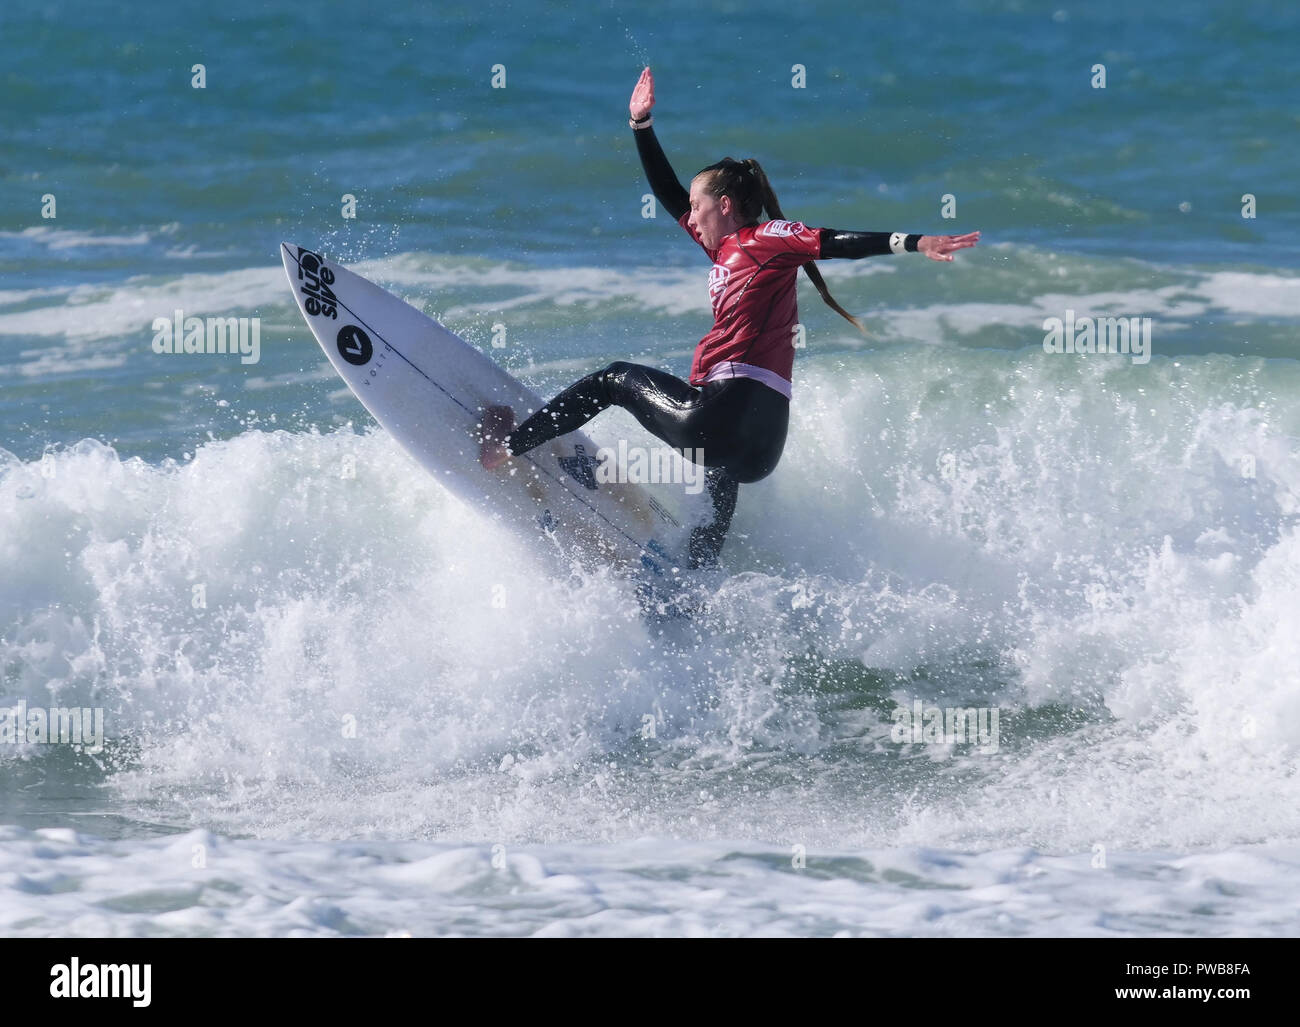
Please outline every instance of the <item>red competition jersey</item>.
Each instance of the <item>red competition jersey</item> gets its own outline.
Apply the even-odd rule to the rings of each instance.
[[[798,222],[775,220],[742,228],[722,239],[718,250],[709,251],[688,224],[689,210],[678,221],[714,262],[709,274],[709,293],[715,318],[713,329],[697,344],[689,380],[692,385],[702,384],[710,369],[723,360],[752,365],[774,372],[788,383],[791,379],[794,356],[793,328],[797,322],[796,281],[799,267],[821,255],[820,231]]]

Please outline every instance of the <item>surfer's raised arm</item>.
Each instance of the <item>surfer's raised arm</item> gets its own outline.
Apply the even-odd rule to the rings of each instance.
[[[659,143],[652,128],[653,118],[651,112],[654,102],[654,85],[652,71],[647,67],[643,71],[635,87],[629,104],[630,122],[634,132],[641,161],[654,196],[675,221],[689,210],[689,195],[676,176]]]
[[[823,228],[818,230],[820,237],[820,251],[816,259],[857,258],[907,252],[920,252],[935,260],[950,262],[955,251],[975,245],[981,236],[978,231],[958,236],[937,236],[891,232],[853,231]],[[630,125],[634,130],[639,156],[653,193],[657,200],[676,221],[690,209],[689,194],[679,181],[653,131],[654,81],[651,69],[646,66],[638,79],[629,102]],[[780,217],[779,212],[773,212],[773,217]]]

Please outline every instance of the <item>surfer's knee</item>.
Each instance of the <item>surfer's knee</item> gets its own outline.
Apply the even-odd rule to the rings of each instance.
[[[773,472],[779,463],[783,447],[748,452],[740,458],[725,465],[727,472],[740,484],[752,484],[765,478]]]
[[[596,373],[607,401],[611,404],[617,404],[621,392],[626,386],[630,372],[634,369],[635,365],[626,361],[614,361]]]
[[[754,472],[747,470],[742,470],[736,471],[734,475],[737,482],[741,484],[752,484],[757,482],[771,474],[771,468],[760,472]]]

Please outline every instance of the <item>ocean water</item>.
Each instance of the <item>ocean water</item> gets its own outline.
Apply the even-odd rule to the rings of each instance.
[[[103,747],[0,742],[0,934],[1293,935],[1300,932],[1300,635],[1300,288],[1295,5],[976,2],[932,6],[675,2],[636,16],[625,5],[451,4],[382,7],[176,1],[125,20],[112,4],[10,1],[0,11],[7,62],[0,83],[0,706],[102,708]],[[707,605],[690,623],[646,622],[628,581],[578,568],[560,577],[530,542],[480,518],[421,471],[348,394],[298,316],[278,261],[281,239],[316,247],[433,313],[545,395],[615,358],[685,371],[708,324],[707,259],[667,217],[643,218],[644,185],[624,111],[643,64],[657,73],[656,130],[681,178],[724,155],[760,158],[789,216],[833,228],[984,234],[950,265],[913,255],[820,265],[837,299],[869,326],[864,339],[800,285],[807,344],[797,353],[790,439],[776,474],[743,490],[721,572],[697,583]],[[152,322],[184,315],[260,318],[259,357],[155,354]],[[1149,354],[1045,352],[1047,318],[1150,318]],[[997,712],[993,743],[900,737],[895,714],[916,706]],[[630,416],[612,410],[589,425],[597,442],[648,441]]]

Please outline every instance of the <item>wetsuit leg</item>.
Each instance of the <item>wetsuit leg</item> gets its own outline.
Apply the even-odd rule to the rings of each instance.
[[[516,456],[580,427],[611,404],[627,408],[645,429],[691,459],[702,453],[714,516],[712,523],[694,528],[688,546],[692,568],[716,564],[735,509],[739,484],[758,481],[772,472],[780,459],[788,428],[789,402],[782,395],[764,384],[748,378],[723,379],[698,389],[663,371],[625,362],[617,362],[576,382],[517,427],[506,439],[509,451]]]
[[[507,447],[513,455],[520,455],[552,439],[578,429],[598,413],[612,405],[621,405],[630,410],[646,429],[676,448],[697,448],[697,442],[678,442],[678,438],[695,438],[686,425],[700,403],[701,393],[684,381],[657,369],[619,361],[576,382],[519,425],[507,438]]]
[[[520,424],[506,439],[508,450],[517,457],[550,440],[575,430],[612,404],[626,408],[646,430],[692,459],[702,450],[704,467],[726,467],[741,484],[757,481],[771,473],[781,456],[788,427],[788,400],[768,386],[749,378],[724,379],[698,389],[659,369],[619,361],[578,381]]]
[[[711,523],[693,528],[689,539],[688,554],[691,569],[716,566],[734,512],[740,483],[723,468],[708,468],[705,476],[707,489],[713,504],[714,518]]]

